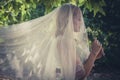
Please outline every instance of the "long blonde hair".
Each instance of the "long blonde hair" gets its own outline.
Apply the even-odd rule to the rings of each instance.
[[[64,5],[60,8],[60,9],[58,13],[57,19],[57,21],[58,19],[57,24],[56,37],[60,35],[63,35],[67,24],[69,20],[68,20],[70,9],[72,11],[73,17],[74,19],[74,15],[75,17],[79,10],[81,12],[79,8],[79,7],[76,6],[71,4],[66,4]]]

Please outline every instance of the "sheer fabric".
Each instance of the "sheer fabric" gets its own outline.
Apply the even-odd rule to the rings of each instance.
[[[74,5],[69,4],[65,4],[62,6],[57,8],[50,13],[44,16],[25,22],[18,24],[11,25],[3,28],[0,31],[0,39],[2,40],[0,43],[0,55],[5,55],[8,62],[11,68],[11,69],[15,71],[15,77],[18,78],[22,80],[75,80],[76,68],[76,57],[80,57],[79,58],[81,62],[80,66],[83,66],[84,61],[88,58],[89,53],[89,49],[86,29],[85,27],[83,18],[81,13],[81,19],[82,21],[80,27],[80,32],[74,32],[73,17],[73,11],[75,9],[71,7]],[[2,66],[1,69],[3,72],[5,71]],[[5,66],[7,67],[9,65],[5,65],[4,68]]]

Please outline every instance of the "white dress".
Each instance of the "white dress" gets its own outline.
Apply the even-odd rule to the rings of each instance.
[[[82,63],[78,65],[76,65],[76,72],[79,72],[80,76],[79,74],[79,78],[74,79],[77,80],[82,80],[80,78],[82,77],[84,73],[84,69],[83,65],[86,60],[87,60],[88,56],[88,53],[87,55],[83,53],[81,53],[81,50],[79,44],[80,46],[79,41],[79,40],[76,36],[76,32],[74,35],[75,44],[76,48],[76,52],[77,56],[81,59],[80,60]],[[64,80],[64,76],[62,74],[62,70],[59,64],[58,63],[58,68],[57,66],[55,73],[56,71],[56,80]],[[85,78],[85,80],[86,80],[86,79]]]

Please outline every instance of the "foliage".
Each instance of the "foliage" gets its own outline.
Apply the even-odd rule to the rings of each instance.
[[[108,35],[105,31],[104,33],[103,25],[104,23],[101,17],[99,16],[103,16],[102,15],[98,13],[95,17],[93,17],[93,13],[88,11],[89,10],[85,10],[84,17],[84,19],[87,29],[89,39],[89,43],[90,45],[93,41],[95,37],[96,38],[99,40],[103,47],[105,51],[106,54],[106,50],[108,45],[109,44],[108,39],[110,35],[111,34]],[[106,62],[107,59],[105,58],[103,58],[97,61],[99,62],[96,63],[102,63]]]
[[[107,55],[108,63],[111,65],[109,66],[118,67],[119,69],[120,65],[119,63],[120,59],[120,50],[119,52],[120,46],[120,32],[119,34],[120,29],[120,25],[119,20],[120,22],[120,15],[119,17],[120,12],[120,8],[119,6],[120,0],[104,0],[106,1],[106,5],[107,5],[105,9],[106,13],[106,16],[102,17],[103,22],[104,21],[103,27],[104,33],[105,31],[108,35],[109,33],[108,41],[109,43],[106,50],[107,54],[106,57]]]
[[[104,0],[99,1],[91,0],[1,0],[0,3],[0,26],[5,25],[3,26],[10,24],[8,25],[18,23],[32,19],[43,15],[46,14],[55,8],[60,6],[65,3],[69,3],[74,4],[80,6],[84,6],[84,10],[87,9],[92,12],[92,11],[94,12],[94,16],[97,15],[95,14],[99,12],[102,13],[104,16],[105,14],[102,7],[106,6],[105,5],[105,4]]]
[[[120,43],[120,32],[119,34],[120,28],[120,23],[119,25],[120,18],[119,13],[120,15],[120,10],[119,12],[120,7],[118,7],[120,2],[119,0],[105,0],[106,6],[104,9],[106,14],[106,16],[102,16],[101,14],[97,13],[97,14],[93,19],[93,13],[92,13],[87,10],[85,10],[85,12],[84,17],[87,28],[90,41],[91,42],[95,36],[96,37],[97,37],[103,45],[105,52],[106,56],[100,60],[97,61],[97,63],[105,62],[105,64],[109,65],[111,68],[111,66],[117,68],[119,68],[120,66],[119,62],[120,58],[119,59],[120,55],[119,53]]]
[[[0,3],[0,25],[4,25],[18,23],[20,22],[29,20],[31,15],[30,12],[33,10],[31,9],[35,9],[37,4],[41,1],[37,0],[1,0]]]

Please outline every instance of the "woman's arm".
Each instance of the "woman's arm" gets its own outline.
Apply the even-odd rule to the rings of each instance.
[[[102,46],[96,38],[92,44],[92,50],[89,56],[84,65],[85,73],[84,77],[87,77],[90,73],[91,70],[94,65],[95,60],[101,58],[103,50]]]
[[[84,77],[87,77],[90,73],[90,72],[92,69],[94,65],[95,60],[96,60],[94,55],[92,54],[94,53],[90,53],[89,57],[88,58],[85,63],[84,65],[83,63],[85,71]]]

